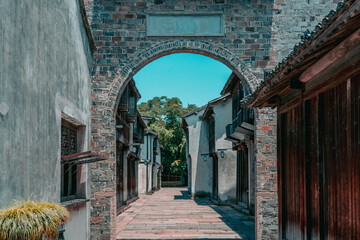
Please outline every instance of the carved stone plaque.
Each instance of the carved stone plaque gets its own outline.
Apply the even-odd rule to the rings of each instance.
[[[149,13],[146,20],[147,26],[147,36],[224,36],[223,13]]]

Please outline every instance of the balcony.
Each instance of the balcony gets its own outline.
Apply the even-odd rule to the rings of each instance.
[[[232,121],[232,123],[227,125],[226,128],[226,139],[230,141],[236,142],[245,140],[249,140],[254,134],[254,113],[253,109],[243,108],[238,112],[238,113],[236,118]]]

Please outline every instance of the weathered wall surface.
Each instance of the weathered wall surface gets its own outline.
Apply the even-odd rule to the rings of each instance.
[[[191,157],[187,159],[191,161],[191,194],[193,197],[206,195],[210,195],[212,190],[212,160],[207,155],[207,159],[208,160],[204,161],[202,154],[208,154],[209,150],[208,139],[208,128],[207,124],[202,121],[201,117],[204,112],[204,109],[187,117],[186,119],[188,126],[189,141],[187,141],[188,147],[188,153]]]
[[[141,194],[145,194],[146,192],[146,165],[142,163],[139,163],[138,168],[138,193]]]
[[[232,151],[232,142],[225,140],[226,135],[225,128],[226,130],[226,125],[232,122],[232,98],[230,97],[225,101],[221,101],[214,105],[213,110],[215,114],[215,150],[217,154],[218,158],[218,189],[219,201],[224,202],[236,202],[236,166],[237,162],[236,151]],[[217,149],[225,149],[223,159],[221,156],[221,150]]]
[[[1,109],[7,111],[1,111],[0,158],[1,163],[0,186],[0,206],[5,206],[14,198],[33,196],[45,200],[58,202],[60,197],[60,120],[56,113],[57,108],[71,115],[76,115],[75,110],[84,118],[90,132],[90,80],[89,69],[91,65],[91,56],[79,9],[78,1],[74,0],[66,1],[52,1],[45,4],[41,1],[32,2],[16,1],[1,1],[1,43],[0,47],[1,55],[1,78],[0,99]]]
[[[218,172],[219,176],[218,180],[219,188],[218,186],[219,194],[219,200],[222,202],[228,202],[235,203],[236,199],[236,170],[237,166],[236,161],[236,153],[237,152],[229,150],[231,151],[225,151],[224,153],[224,157],[222,158],[219,153],[217,154],[218,158]]]
[[[88,150],[90,145],[90,121],[91,89],[90,78],[92,61],[89,45],[80,12],[78,0],[48,1],[28,1],[15,0],[11,1],[0,1],[0,87],[0,207],[6,207],[13,199],[26,198],[60,202],[60,149],[61,112],[64,112],[86,125],[83,142],[80,150]],[[88,175],[86,166],[81,170]],[[86,227],[89,231],[89,222],[85,221]],[[87,206],[87,217],[91,214]],[[84,192],[89,197],[89,191]]]
[[[90,218],[90,213],[88,210],[90,206],[90,203],[86,203],[80,206],[69,208],[70,213],[70,217],[68,221],[65,225],[65,229],[64,236],[65,239],[88,240],[90,236],[90,230],[89,226]]]

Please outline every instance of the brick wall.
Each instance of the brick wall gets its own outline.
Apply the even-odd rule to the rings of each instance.
[[[271,29],[272,33],[271,48],[270,52],[271,58],[271,62],[269,63],[269,67],[273,66],[290,54],[294,47],[300,40],[300,38],[308,28],[311,32],[319,22],[320,24],[323,18],[332,10],[336,9],[337,4],[341,0],[274,0],[273,11],[273,21]]]
[[[255,166],[256,183],[255,192],[255,213],[256,235],[256,239],[278,239],[278,212],[277,189],[277,157],[276,134],[277,117],[276,110],[268,108],[265,108],[257,111],[256,118],[255,141],[254,139],[255,149],[255,157],[256,161]]]

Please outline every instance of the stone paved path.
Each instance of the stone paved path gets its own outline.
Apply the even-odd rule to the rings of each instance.
[[[188,198],[186,188],[164,188],[152,195],[142,195],[136,202],[132,203],[130,208],[118,216],[117,229],[117,239],[255,239],[254,234],[254,223],[247,220],[246,216],[227,206],[218,206],[205,199],[195,201]]]

